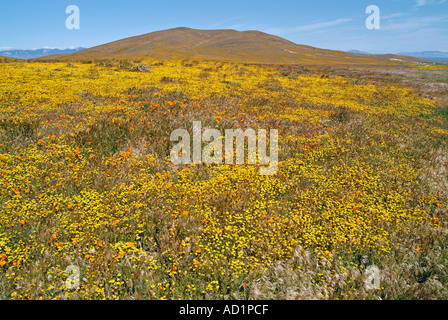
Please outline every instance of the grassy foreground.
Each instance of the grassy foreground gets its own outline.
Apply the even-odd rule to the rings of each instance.
[[[101,61],[90,63],[1,63],[0,71],[0,298],[5,299],[399,299],[448,299],[447,177],[448,145],[447,68],[362,70],[317,66],[267,66],[201,61],[158,62]],[[232,129],[243,128],[279,129],[279,170],[274,176],[259,176],[257,166],[201,165],[174,166],[170,161],[170,132],[179,128],[191,129],[194,120],[202,121],[202,128]],[[366,268],[374,264],[380,269],[381,283],[379,289],[368,289]],[[70,285],[69,265],[79,269],[79,288]]]

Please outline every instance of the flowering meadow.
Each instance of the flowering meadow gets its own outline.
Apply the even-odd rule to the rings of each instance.
[[[447,209],[448,173],[448,67],[389,66],[388,70],[316,66],[261,65],[211,61],[102,61],[84,62],[0,62],[0,298],[6,299],[448,299],[448,220]],[[170,132],[181,127],[191,132],[193,121],[201,121],[203,129],[279,129],[279,165],[276,175],[260,176],[258,165],[174,165],[170,160]],[[373,289],[366,287],[366,268],[374,264],[380,271],[380,287]],[[69,286],[69,265],[79,269],[79,285]]]

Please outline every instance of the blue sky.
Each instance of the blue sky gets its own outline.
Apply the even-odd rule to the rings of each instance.
[[[348,50],[355,49],[377,53],[397,53],[403,51],[426,51],[431,50],[448,51],[448,0],[279,0],[274,1],[258,0],[222,0],[128,0],[124,1],[84,0],[2,0],[0,6],[0,48],[12,48],[27,49],[48,47],[52,48],[89,47],[132,36],[159,30],[183,26],[200,29],[220,29],[257,30],[281,36],[296,43],[337,50]],[[380,10],[381,25],[379,30],[368,30],[364,24],[368,16],[365,9],[370,5],[377,5]],[[65,23],[68,16],[65,12],[68,5],[77,5],[80,10],[80,30],[67,29]]]

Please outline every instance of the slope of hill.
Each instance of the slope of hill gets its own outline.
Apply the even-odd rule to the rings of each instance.
[[[61,55],[39,58],[39,60],[76,60],[142,58],[161,59],[161,60],[202,58],[254,63],[272,63],[276,64],[299,63],[363,64],[379,64],[398,63],[387,56],[355,54],[330,50],[320,49],[309,46],[296,44],[280,37],[257,31],[213,30],[199,30],[182,27],[159,31],[120,40],[83,50],[70,55]],[[415,62],[420,62],[420,59],[408,57],[401,60]]]
[[[0,51],[0,56],[22,59],[29,59],[58,54],[69,54],[80,51],[86,48],[63,49],[58,49],[42,48],[40,49],[27,50],[21,49],[16,49],[4,50]]]
[[[0,56],[0,63],[5,63],[14,62],[21,61],[18,59],[4,56]]]

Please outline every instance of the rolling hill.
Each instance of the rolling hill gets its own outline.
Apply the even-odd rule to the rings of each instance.
[[[321,49],[309,46],[296,44],[280,37],[257,31],[213,30],[200,30],[182,27],[154,32],[108,43],[70,54],[56,55],[39,58],[37,60],[59,60],[63,61],[109,59],[145,58],[165,60],[180,59],[212,59],[254,63],[290,64],[299,63],[358,64],[384,64],[397,63],[397,61],[422,62],[423,60],[411,57],[402,57],[392,60],[396,56],[390,55],[372,55],[356,54],[338,51]]]

